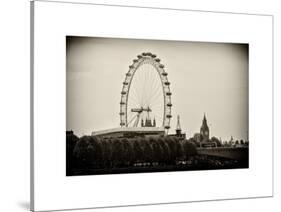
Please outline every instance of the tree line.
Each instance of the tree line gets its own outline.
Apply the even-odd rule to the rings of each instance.
[[[168,136],[160,137],[146,137],[124,138],[114,138],[104,139],[93,136],[84,136],[79,138],[73,134],[69,134],[67,137],[67,161],[69,161],[69,167],[74,165],[96,168],[106,169],[122,167],[149,166],[174,165],[179,161],[185,161],[197,154],[196,146],[191,142],[187,140],[183,140],[177,137]]]

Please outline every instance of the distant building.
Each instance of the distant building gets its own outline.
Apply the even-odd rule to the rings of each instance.
[[[234,146],[235,144],[235,142],[232,135],[228,143],[230,147],[231,146]]]
[[[195,133],[193,138],[197,141],[195,142],[208,142],[209,140],[210,133],[209,128],[207,122],[207,120],[205,115],[205,113],[202,121],[202,124],[200,129],[200,133]]]
[[[207,120],[205,114],[204,115],[201,128],[200,129],[200,134],[201,134],[203,138],[203,142],[205,142],[209,140],[209,128],[207,122]]]
[[[202,135],[199,133],[195,133],[193,137],[197,143],[200,143],[203,139],[202,140]]]
[[[111,138],[122,138],[145,137],[156,137],[163,136],[165,135],[165,131],[163,127],[119,127],[121,128],[116,128],[105,130],[92,132],[92,136],[97,136],[97,137],[106,139]]]
[[[206,116],[205,113],[202,122],[202,124],[200,129],[200,133],[195,133],[193,138],[198,144],[199,142],[200,147],[207,147],[205,148],[212,147],[217,147],[217,143],[211,140],[210,137],[210,131],[207,122]]]
[[[186,139],[186,134],[184,133],[182,133],[180,122],[180,117],[178,114],[177,119],[177,126],[175,132],[176,130],[176,134],[171,134],[168,136],[177,137],[182,139]]]
[[[141,121],[141,127],[156,127],[156,121],[154,117],[153,123],[153,125],[151,120],[148,116],[145,120],[145,123],[143,119]]]

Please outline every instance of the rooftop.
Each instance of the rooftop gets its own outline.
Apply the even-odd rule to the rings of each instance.
[[[100,135],[112,133],[127,132],[144,132],[142,133],[149,132],[165,132],[164,127],[120,127],[116,128],[109,129],[97,131],[92,132],[92,135]]]

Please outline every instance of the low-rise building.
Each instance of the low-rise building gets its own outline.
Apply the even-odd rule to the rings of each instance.
[[[118,127],[120,128],[116,128],[98,131],[92,132],[92,136],[97,136],[97,137],[106,139],[109,138],[120,138],[127,137],[125,138],[142,137],[156,137],[163,136],[165,135],[165,131],[163,127]]]

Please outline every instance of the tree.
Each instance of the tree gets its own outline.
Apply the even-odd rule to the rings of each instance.
[[[123,145],[123,161],[124,159],[123,163],[127,166],[131,165],[132,164],[134,159],[133,148],[131,144],[127,138],[123,138],[121,141]]]
[[[151,165],[153,158],[153,150],[150,144],[150,142],[149,138],[142,138],[144,139],[140,139],[142,140],[143,148],[143,152],[144,162],[149,163]]]
[[[74,131],[67,131],[66,134],[66,169],[67,175],[70,175],[71,173],[71,169],[78,165],[77,164],[74,156],[73,155],[73,151],[75,147],[75,146],[79,139],[73,132]]]
[[[175,143],[176,153],[176,160],[180,160],[182,159],[184,154],[183,153],[183,148],[181,140],[177,137],[173,137]]]
[[[212,137],[211,140],[211,142],[217,143],[216,144],[217,147],[221,147],[222,146],[221,142],[218,138],[214,137]]]
[[[111,164],[112,158],[112,143],[111,139],[102,139],[101,141],[101,145],[103,156],[102,154],[103,162],[103,166],[104,168],[108,168],[111,167],[112,163]]]
[[[176,140],[171,137],[168,137],[168,136],[164,138],[164,140],[167,144],[169,146],[170,154],[170,159],[169,163],[171,164],[175,164],[177,157],[177,144]]]
[[[185,157],[187,160],[189,157],[197,155],[197,149],[194,143],[191,142],[187,140],[185,140],[183,141],[183,145]]]
[[[114,138],[112,142],[112,158],[113,166],[115,167],[122,166],[124,163],[125,157],[123,144],[120,139],[116,138]]]
[[[133,142],[133,149],[135,157],[134,158],[134,162],[136,163],[143,162],[143,151],[142,151],[140,139],[138,138],[139,139],[134,139]]]
[[[158,143],[161,148],[161,150],[162,150],[160,155],[159,162],[166,164],[170,163],[172,159],[171,158],[171,154],[169,146],[165,140],[165,138],[158,138],[156,142]]]
[[[163,148],[161,146],[160,142],[159,142],[154,138],[150,138],[150,141],[152,149],[153,155],[152,160],[154,163],[158,163],[162,162],[163,156],[162,158],[163,152]]]
[[[100,166],[103,159],[102,156],[103,155],[102,150],[101,144],[98,138],[94,136],[82,136],[76,144],[73,152],[75,157],[81,162],[88,166],[90,165],[99,166]]]
[[[66,147],[67,155],[72,156],[74,148],[76,144],[79,139],[73,132],[74,131],[68,131],[66,134]]]
[[[196,147],[200,147],[200,142],[199,142],[193,137],[192,136],[189,140],[189,142],[193,143]]]

